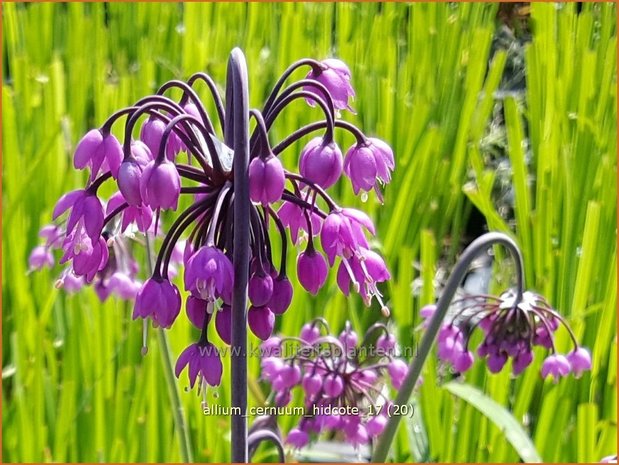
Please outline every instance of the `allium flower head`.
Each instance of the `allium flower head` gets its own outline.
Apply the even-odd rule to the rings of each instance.
[[[512,361],[511,369],[514,375],[518,375],[533,362],[533,346],[539,346],[551,349],[553,353],[547,357],[542,366],[541,373],[543,378],[551,377],[556,381],[572,372],[578,377],[583,371],[591,369],[591,359],[588,351],[578,345],[565,320],[539,295],[528,291],[523,293],[519,300],[516,292],[509,290],[499,297],[489,296],[467,296],[453,303],[460,306],[459,312],[441,327],[438,338],[438,357],[452,365],[457,372],[466,372],[474,362],[473,352],[469,348],[469,341],[472,333],[478,326],[485,337],[476,350],[478,356],[486,359],[489,372],[496,373],[502,371],[508,360]],[[567,357],[555,352],[553,334],[562,325],[570,332],[575,348]]]
[[[335,130],[351,133],[359,143],[378,148],[377,179],[386,181],[393,166],[386,149],[365,136],[355,125],[336,119],[338,110],[349,108],[349,99],[354,96],[349,68],[338,59],[320,61],[305,59],[293,64],[275,84],[262,109],[251,109],[244,115],[228,113],[236,107],[227,102],[204,73],[196,73],[186,81],[174,80],[163,84],[155,94],[141,98],[132,105],[114,112],[102,125],[89,131],[77,145],[73,162],[77,169],[91,169],[86,188],[68,192],[59,199],[53,211],[54,224],[41,231],[46,244],[34,249],[30,261],[31,268],[51,266],[54,251],[60,248],[62,269],[56,285],[75,292],[85,283],[92,284],[100,300],[112,297],[135,301],[133,315],[165,328],[171,327],[180,315],[183,304],[176,276],[182,276],[186,298],[184,316],[201,331],[199,342],[188,347],[180,357],[177,374],[187,365],[192,387],[199,376],[212,386],[221,374],[219,357],[204,354],[202,349],[213,346],[206,337],[212,323],[224,344],[231,343],[232,295],[236,277],[232,261],[236,237],[248,238],[249,254],[248,290],[248,329],[263,341],[270,337],[277,317],[289,309],[294,291],[286,265],[294,244],[304,244],[297,258],[297,278],[305,289],[315,295],[326,283],[330,268],[343,261],[349,284],[338,283],[346,293],[352,284],[368,305],[375,297],[385,309],[377,284],[390,278],[383,260],[371,250],[366,235],[375,234],[374,225],[365,213],[338,205],[327,190],[339,181],[344,163],[342,153],[335,143]],[[287,105],[297,100],[308,102],[319,120],[294,132],[272,145],[274,135],[269,133]],[[239,136],[231,133],[230,121],[238,117],[249,123],[249,167],[233,151]],[[252,199],[247,216],[239,220],[235,215],[240,193]],[[295,365],[277,383],[291,385],[301,382],[301,369]],[[206,81],[214,105],[205,104],[193,87],[200,80]],[[291,167],[284,167],[282,153],[299,146],[307,143]],[[310,66],[308,80],[287,83],[297,68]],[[340,374],[329,378],[329,391],[334,395],[346,382]],[[99,187],[107,183],[117,187],[105,204],[99,194]],[[364,433],[351,423],[348,434],[363,441]],[[147,255],[154,263],[139,267],[136,258]],[[247,176],[234,176],[240,160]],[[346,344],[353,345],[354,337],[347,333]],[[180,93],[177,101],[170,96],[170,91]],[[133,252],[146,246],[148,254]],[[147,342],[145,323],[143,354]],[[125,134],[119,141],[112,133]],[[326,229],[317,241],[324,223]],[[273,232],[278,235],[272,247]],[[215,106],[213,115],[206,109]],[[292,171],[298,164],[300,173]]]
[[[275,395],[276,406],[285,406],[291,400],[291,390],[300,389],[304,395],[307,415],[288,433],[287,442],[295,448],[305,447],[313,437],[324,432],[344,432],[345,440],[356,447],[367,443],[383,431],[391,404],[382,385],[389,379],[394,388],[399,388],[408,370],[407,364],[395,356],[395,352],[387,353],[373,350],[373,346],[358,346],[359,338],[348,322],[338,338],[331,336],[325,320],[319,319],[304,325],[299,338],[278,338],[276,344],[282,349],[276,357],[272,355],[273,350],[262,361],[262,377],[270,382]],[[368,341],[371,332],[380,331],[381,337],[390,335],[383,324],[375,324],[363,338]]]

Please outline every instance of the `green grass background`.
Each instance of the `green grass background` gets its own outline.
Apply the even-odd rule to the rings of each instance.
[[[382,207],[372,197],[365,204],[353,196],[350,184],[343,182],[333,192],[340,203],[365,208],[377,221],[378,243],[395,276],[386,290],[394,327],[403,345],[415,342],[419,307],[434,300],[433,277],[439,265],[453,263],[472,204],[482,212],[491,230],[510,232],[523,248],[528,286],[542,293],[568,318],[581,342],[593,351],[593,370],[577,381],[571,378],[554,385],[539,379],[540,353],[526,374],[513,381],[507,373],[491,376],[478,361],[465,380],[514,413],[545,461],[594,461],[617,450],[616,341],[616,140],[616,10],[613,3],[585,4],[579,15],[574,4],[532,4],[532,42],[525,47],[527,92],[504,97],[505,134],[494,142],[490,124],[508,52],[491,55],[491,40],[497,28],[497,4],[80,4],[3,4],[3,48],[2,127],[3,131],[2,326],[2,461],[38,462],[47,461],[180,461],[180,455],[155,337],[151,337],[149,355],[140,356],[141,325],[130,320],[130,307],[113,299],[101,306],[91,289],[70,297],[52,287],[58,269],[27,275],[27,257],[58,196],[85,183],[85,177],[71,168],[72,149],[85,130],[101,124],[109,113],[149,93],[166,80],[204,70],[222,84],[230,48],[241,45],[248,58],[252,106],[259,106],[278,75],[296,58],[338,56],[351,65],[357,114],[344,117],[393,145],[397,166]],[[426,364],[415,420],[402,422],[392,458],[399,461],[518,461],[519,454],[490,419],[442,387],[435,358]],[[360,332],[379,316],[378,309],[365,309],[359,299],[340,296],[333,278],[317,298],[309,298],[297,286],[293,306],[277,324],[282,333],[295,335],[304,321],[321,314],[338,330],[348,318]],[[196,461],[226,461],[229,457],[228,419],[202,415],[198,397],[182,392]],[[515,194],[515,222],[507,222],[500,214],[494,192],[498,180],[487,147],[496,142],[508,153],[512,168],[507,175]],[[319,114],[298,102],[272,132],[275,141]],[[175,355],[196,337],[187,323],[178,323],[168,334]],[[266,389],[253,382],[249,400],[255,405],[263,401]],[[225,406],[230,395],[227,378],[215,394]],[[568,335],[560,333],[557,346],[568,351]],[[259,361],[249,360],[252,379],[259,375]],[[294,149],[283,158],[288,166],[296,166]],[[496,273],[505,278],[494,286],[499,290],[510,284],[506,273]],[[410,283],[419,278],[421,291],[413,296]],[[286,417],[280,423],[286,431],[294,420]],[[266,448],[260,457],[274,458]]]

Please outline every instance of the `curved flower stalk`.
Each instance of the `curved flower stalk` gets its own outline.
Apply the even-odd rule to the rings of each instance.
[[[294,390],[302,391],[305,401],[305,414],[296,427],[288,432],[286,443],[295,448],[302,448],[310,442],[311,438],[323,433],[330,433],[340,436],[355,447],[369,443],[380,435],[385,427],[392,405],[384,386],[387,378],[395,389],[399,389],[407,373],[408,368],[405,362],[396,356],[396,341],[384,324],[377,323],[367,331],[362,342],[348,322],[338,337],[331,335],[329,327],[324,319],[319,318],[303,326],[299,337],[274,337],[262,344],[262,377],[271,384],[274,400],[277,407],[283,408],[289,404]]]
[[[553,352],[544,362],[541,373],[544,378],[551,376],[556,380],[572,371],[577,376],[592,366],[589,351],[579,346],[566,322],[540,295],[524,290],[523,257],[516,243],[507,235],[493,232],[485,234],[472,242],[462,254],[451,274],[436,305],[428,306],[422,310],[422,316],[428,320],[424,324],[425,332],[420,342],[416,356],[411,362],[394,403],[399,406],[407,403],[434,342],[438,338],[438,357],[452,364],[457,371],[467,371],[474,361],[472,352],[468,348],[468,342],[472,331],[479,326],[485,337],[477,351],[479,357],[487,357],[486,362],[491,372],[502,371],[508,358],[512,359],[513,374],[520,374],[532,361],[532,346],[537,345],[550,348]],[[460,283],[466,274],[469,266],[477,256],[493,245],[503,245],[514,258],[517,282],[515,290],[507,291],[499,297],[487,296],[467,296],[459,303],[464,303],[464,308],[453,317],[446,320],[447,313]],[[400,421],[399,416],[391,416],[373,452],[372,462],[385,462]],[[572,337],[574,349],[567,357],[557,354],[554,349],[553,334],[561,324],[566,327]],[[462,318],[465,313],[469,316]]]
[[[286,268],[289,228],[293,242],[303,248],[297,259],[297,276],[302,286],[314,295],[325,284],[329,267],[338,266],[338,285],[345,294],[358,291],[368,306],[375,298],[383,314],[390,314],[377,285],[390,277],[383,259],[369,248],[368,236],[375,233],[374,225],[365,213],[338,205],[326,191],[345,174],[356,192],[374,190],[380,195],[380,187],[389,181],[394,165],[392,150],[383,142],[365,136],[356,126],[338,119],[338,110],[350,109],[348,100],[354,96],[349,68],[339,60],[301,60],[290,66],[276,83],[262,110],[248,108],[247,70],[242,52],[235,48],[229,60],[225,102],[210,76],[197,72],[186,81],[172,80],[162,85],[157,92],[113,113],[101,126],[88,132],[76,146],[74,168],[89,171],[87,187],[64,194],[55,206],[53,218],[62,227],[56,240],[64,252],[62,261],[70,264],[63,274],[92,283],[110,266],[109,242],[123,242],[126,231],[150,232],[161,237],[154,266],[135,295],[133,318],[150,319],[157,327],[170,328],[181,313],[183,298],[174,280],[179,247],[182,243],[183,286],[187,294],[184,313],[202,335],[180,355],[175,368],[177,377],[187,368],[189,384],[204,393],[209,386],[218,385],[222,375],[220,355],[207,334],[212,321],[222,342],[241,349],[232,363],[233,405],[245,406],[246,369],[245,364],[246,325],[260,340],[270,338],[276,316],[285,313],[291,303],[293,289]],[[300,101],[316,108],[323,118],[298,130],[274,144],[268,131],[278,118],[285,117],[285,108]],[[278,155],[309,134],[315,136],[299,154],[300,174],[285,168]],[[335,130],[349,131],[357,140],[344,157],[334,138]],[[39,267],[51,265],[48,248],[34,250],[30,266]],[[217,111],[209,115],[195,88],[204,83]],[[104,205],[98,190],[105,183],[114,183],[118,190]],[[245,428],[233,423],[233,435],[240,450],[245,450]],[[271,243],[272,229],[278,232],[282,255],[274,258]],[[170,227],[160,224],[162,211],[178,212]],[[286,85],[293,72],[308,68],[307,77]],[[181,91],[178,102],[168,96],[169,90]],[[124,135],[118,140],[111,129],[117,129]],[[137,271],[130,277],[136,285]],[[240,462],[247,458],[233,455]],[[308,240],[302,246],[301,235]]]

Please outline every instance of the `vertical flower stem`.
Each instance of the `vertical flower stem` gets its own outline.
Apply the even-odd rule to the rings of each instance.
[[[514,258],[517,276],[517,292],[516,303],[521,300],[524,287],[524,272],[522,255],[516,243],[508,236],[502,233],[493,232],[485,234],[474,241],[465,249],[452,272],[437,303],[437,307],[421,340],[416,354],[408,367],[408,371],[395,400],[395,405],[403,405],[408,402],[427,358],[445,317],[452,300],[460,283],[466,274],[470,265],[477,256],[491,246],[497,244],[505,246]],[[371,461],[375,463],[385,462],[402,416],[394,415],[389,418],[385,429],[374,448]]]
[[[173,415],[175,427],[178,437],[180,455],[183,463],[189,463],[193,462],[193,455],[188,427],[183,406],[181,402],[179,388],[174,374],[173,363],[173,357],[169,345],[167,334],[163,328],[156,329],[157,336],[157,340],[160,347],[163,368],[166,385],[173,410]],[[154,257],[151,240],[147,232],[146,239],[147,262],[150,275],[152,275],[154,261]]]
[[[247,428],[246,410],[247,404],[247,291],[250,251],[249,247],[250,221],[249,181],[248,176],[249,154],[249,108],[247,70],[244,54],[236,47],[231,53],[228,64],[228,73],[226,110],[226,144],[234,149],[233,167],[234,187],[234,198],[233,213],[234,221],[233,246],[234,285],[232,303],[231,348],[231,378],[232,400],[231,431],[231,462],[236,463],[246,463],[248,459]]]

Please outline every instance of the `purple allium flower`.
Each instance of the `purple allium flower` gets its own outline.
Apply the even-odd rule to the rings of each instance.
[[[178,288],[173,284],[168,281],[161,278],[152,277],[145,282],[137,295],[133,313],[133,319],[151,317],[155,325],[169,329],[179,314],[181,305],[181,298]]]
[[[552,376],[555,380],[572,372],[577,376],[591,368],[591,357],[586,349],[579,347],[567,324],[553,308],[539,295],[528,291],[523,293],[522,298],[518,302],[516,293],[510,290],[498,297],[492,296],[466,296],[452,303],[459,306],[459,310],[441,328],[438,335],[438,355],[441,360],[451,364],[457,372],[466,372],[474,362],[473,352],[468,349],[471,334],[478,326],[485,337],[476,350],[478,356],[486,359],[489,372],[496,373],[501,372],[511,358],[512,373],[516,376],[522,373],[533,361],[533,349],[535,345],[551,349],[553,354],[547,357],[542,367],[542,377]],[[575,348],[567,357],[555,353],[553,333],[559,328],[560,324],[564,325],[572,338]],[[423,307],[422,312],[427,312],[430,318],[436,309]]]
[[[208,342],[192,344],[185,349],[178,358],[175,368],[175,373],[178,378],[184,368],[188,365],[188,375],[191,389],[195,384],[197,378],[212,386],[219,386],[222,377],[223,367],[219,352],[215,346]]]
[[[127,300],[132,300],[136,297],[141,287],[141,283],[133,279],[128,274],[118,271],[111,275],[107,283],[108,289],[122,299]]]
[[[308,247],[305,252],[300,254],[297,261],[297,273],[299,281],[304,288],[313,295],[316,295],[325,282],[327,277],[328,271],[327,264],[323,256],[312,248],[314,247]]]
[[[96,195],[88,190],[76,190],[63,195],[56,204],[53,214],[54,221],[67,210],[71,210],[67,221],[66,234],[70,234],[78,224],[83,226],[86,232],[91,239],[97,239],[100,235],[102,230],[104,219],[103,207]]]
[[[121,231],[124,233],[131,224],[135,224],[138,230],[143,233],[146,233],[152,224],[153,216],[153,211],[149,206],[140,204],[141,205],[129,205],[122,210],[122,216]],[[122,206],[126,201],[123,195],[119,191],[109,199],[106,208],[106,214],[109,215]]]
[[[275,315],[269,308],[264,306],[260,307],[251,306],[248,312],[248,323],[252,333],[262,340],[268,339],[271,335],[274,327],[275,319]]]
[[[176,210],[180,193],[180,178],[177,170],[172,162],[166,160],[162,161],[154,160],[147,165],[142,174],[140,182],[140,192],[143,202],[154,210],[158,208]]]
[[[116,177],[123,157],[122,147],[117,139],[109,133],[105,135],[99,129],[92,129],[78,142],[74,156],[74,167],[79,170],[89,167],[91,171],[90,177],[90,181],[94,180],[102,169],[111,171],[112,176]]]
[[[567,354],[567,359],[571,367],[571,371],[576,377],[580,377],[583,372],[591,369],[591,356],[587,349],[580,347]]]
[[[149,117],[144,123],[140,132],[140,139],[148,148],[153,156],[156,157],[159,152],[161,140],[166,127],[166,125],[161,119],[154,117]]]
[[[29,266],[30,270],[37,270],[41,269],[45,267],[52,268],[56,264],[53,256],[47,247],[43,246],[36,246],[32,251],[29,257]]]
[[[207,310],[208,301],[195,297],[190,295],[186,301],[186,313],[189,320],[196,328],[201,329],[205,326],[206,320],[208,317],[209,321],[213,313],[209,313]]]
[[[252,160],[249,167],[249,181],[250,197],[252,201],[265,205],[279,201],[281,198],[284,190],[285,180],[284,170],[280,160],[272,154],[265,158],[257,157]]]
[[[248,290],[248,295],[250,300],[254,306],[262,306],[267,305],[273,295],[274,285],[273,279],[269,275],[257,272],[252,275],[249,281]]]
[[[385,316],[389,316],[390,312],[388,308],[383,301],[382,295],[375,284],[386,281],[390,278],[390,274],[383,259],[377,253],[363,248],[359,248],[359,254],[363,259],[352,257],[349,259],[343,259],[340,264],[337,273],[337,282],[340,289],[345,295],[349,295],[351,283],[355,291],[360,293],[366,306],[370,306],[373,298],[376,298],[381,307],[381,311]]]
[[[273,289],[271,297],[267,305],[271,310],[271,311],[277,315],[282,315],[289,307],[292,300],[293,292],[293,288],[289,279],[285,276],[277,276],[273,281]]]
[[[555,383],[562,377],[567,376],[570,372],[571,368],[568,360],[565,356],[558,354],[554,354],[549,356],[544,360],[541,371],[542,378],[552,377]]]
[[[343,157],[339,148],[335,142],[328,143],[321,137],[317,137],[309,141],[302,151],[299,162],[299,169],[302,176],[326,190],[337,182],[341,175],[343,166]]]
[[[307,75],[307,79],[314,79],[324,85],[331,95],[335,109],[346,109],[353,111],[349,104],[349,98],[354,98],[355,93],[350,82],[351,78],[351,73],[347,65],[342,60],[331,58],[321,61],[322,69],[318,70],[314,69]],[[314,106],[314,101],[308,98],[307,100],[310,105]],[[307,86],[306,90],[315,91],[313,87]]]
[[[142,203],[142,199],[140,191],[140,182],[142,175],[142,168],[136,159],[132,157],[124,159],[118,172],[118,178],[117,180],[119,189],[123,197],[129,205],[136,206],[140,206]]]
[[[106,241],[101,237],[96,240],[93,240],[81,231],[77,231],[72,235],[67,237],[62,245],[65,252],[60,263],[64,263],[70,259],[72,260],[73,272],[78,276],[83,276],[88,283],[92,282],[97,272],[103,269],[106,265],[109,257],[109,253]]]
[[[313,323],[307,323],[303,325],[300,334],[300,339],[301,339],[309,344],[311,344],[320,337],[320,330],[319,326]]]
[[[391,172],[395,168],[394,156],[390,147],[384,142],[378,139],[372,138],[368,138],[365,144],[357,144],[350,148],[346,154],[343,167],[345,173],[351,180],[355,194],[359,193],[361,190],[370,192],[373,188],[382,202],[382,195],[380,191],[380,185],[389,183],[391,180]]]
[[[305,407],[307,413],[291,432],[299,431],[307,435],[304,445],[314,436],[323,432],[344,432],[345,440],[355,446],[367,443],[371,437],[376,437],[384,430],[386,423],[385,401],[389,402],[383,386],[387,378],[391,378],[394,387],[399,388],[408,369],[405,362],[395,357],[393,353],[376,353],[369,357],[359,357],[360,349],[358,342],[359,338],[348,322],[338,339],[329,334],[320,336],[320,327],[330,332],[326,320],[318,319],[303,325],[299,338],[278,338],[276,345],[281,350],[278,356],[270,355],[262,359],[262,378],[270,382],[277,405],[284,405],[289,401],[292,389],[299,388],[305,396]],[[371,331],[380,330],[382,337],[389,334],[386,326],[379,323],[371,328],[363,339],[367,339]],[[359,411],[358,415],[350,413],[353,407]],[[354,344],[350,351],[347,344]]]
[[[297,244],[300,230],[306,232],[308,231],[306,218],[304,214],[304,209],[290,202],[284,202],[280,208],[278,214],[282,222],[282,224],[290,229],[292,242]],[[315,236],[320,233],[322,223],[320,217],[311,211],[310,215],[312,226],[312,232]]]
[[[385,354],[393,355],[395,351],[396,347],[396,340],[394,335],[388,333],[382,335],[377,338],[376,345],[377,349],[381,351]]]
[[[302,448],[308,444],[309,440],[309,435],[304,431],[298,428],[293,428],[289,433],[286,440],[287,443],[298,449]]]
[[[63,289],[69,293],[75,293],[79,291],[83,287],[84,283],[84,278],[75,276],[71,271],[67,269],[57,280],[54,286],[59,289]]]
[[[211,303],[220,298],[227,303],[231,302],[233,283],[234,278],[232,264],[227,256],[217,248],[210,246],[203,246],[196,253],[192,255],[187,264],[185,271],[185,288],[195,296],[211,302]]]

